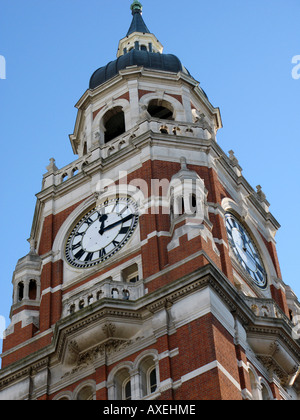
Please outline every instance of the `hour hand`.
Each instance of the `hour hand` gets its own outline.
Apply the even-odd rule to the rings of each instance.
[[[99,222],[100,220],[101,224],[99,232],[100,235],[103,235],[105,228],[105,221],[107,220],[108,216],[105,214],[101,215],[99,218]]]

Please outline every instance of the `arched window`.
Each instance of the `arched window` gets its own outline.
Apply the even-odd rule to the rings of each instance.
[[[260,392],[259,387],[260,389],[259,380],[256,373],[254,373],[250,368],[249,373],[250,381],[251,385],[251,389],[253,400],[260,400]]]
[[[269,385],[265,379],[263,378],[261,378],[261,393],[262,399],[263,401],[267,401],[274,400],[273,394],[271,389]]]
[[[127,382],[124,383],[124,387],[123,392],[124,394],[122,399],[128,401],[132,399],[131,390],[131,380],[129,379],[128,378]]]
[[[117,373],[114,378],[115,394],[115,399],[118,400],[127,400],[127,401],[132,399],[131,380],[130,374],[128,370],[126,368],[122,369],[118,372]]]
[[[261,389],[262,395],[262,400],[266,401],[270,400],[270,396],[268,391],[265,385],[263,383],[262,386],[262,391]]]
[[[148,107],[148,113],[152,116],[150,117],[157,118],[167,120],[174,120],[173,115],[174,111],[172,106],[171,105],[171,104],[166,101],[161,100],[157,99],[154,99],[149,102]]]
[[[90,385],[87,385],[81,389],[77,395],[77,400],[93,400],[94,398],[94,391]]]
[[[103,122],[105,130],[105,143],[106,143],[124,133],[125,131],[125,116],[122,107],[115,107],[107,112],[104,116],[103,118]]]
[[[141,381],[141,387],[142,397],[152,394],[157,390],[157,374],[155,362],[153,356],[149,356],[142,360],[142,361],[139,368]]]

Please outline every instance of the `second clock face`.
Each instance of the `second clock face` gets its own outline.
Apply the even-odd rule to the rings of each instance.
[[[238,220],[231,214],[227,212],[226,217],[226,227],[229,240],[230,244],[239,263],[242,267],[251,277],[254,283],[261,288],[265,288],[267,284],[267,278],[266,273],[263,267],[263,264],[257,249],[248,232]]]
[[[109,258],[121,249],[132,235],[138,223],[138,209],[136,204],[131,198],[120,198],[112,199],[95,208],[86,214],[77,224],[72,231],[67,241],[66,248],[66,257],[69,264],[78,268],[90,268],[100,263]]]

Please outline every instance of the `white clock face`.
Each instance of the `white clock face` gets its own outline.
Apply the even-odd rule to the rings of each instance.
[[[231,246],[237,259],[242,267],[251,277],[254,283],[261,288],[265,288],[267,284],[267,278],[265,270],[264,270],[262,261],[260,257],[257,249],[248,232],[232,214],[228,213],[226,215],[226,227],[229,240]]]
[[[108,259],[121,249],[126,243],[132,235],[138,223],[138,208],[136,203],[130,198],[121,197],[109,200],[88,212],[77,224],[72,231],[67,241],[66,248],[66,258],[69,264],[78,268],[90,268]]]

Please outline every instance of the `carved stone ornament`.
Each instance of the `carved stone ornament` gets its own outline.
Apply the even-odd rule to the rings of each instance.
[[[68,376],[72,375],[81,371],[87,368],[91,365],[98,359],[105,356],[110,356],[116,353],[121,351],[129,346],[133,343],[133,340],[114,339],[110,339],[89,350],[78,355],[76,365],[73,369],[62,376],[62,379]],[[76,352],[76,345],[72,342],[69,346],[72,350]],[[108,327],[109,329],[111,324],[109,324]]]
[[[212,134],[212,128],[208,122],[206,120],[205,114],[204,114],[199,111],[195,109],[192,110],[193,118],[193,122],[197,124],[204,130],[206,129],[208,132]]]

